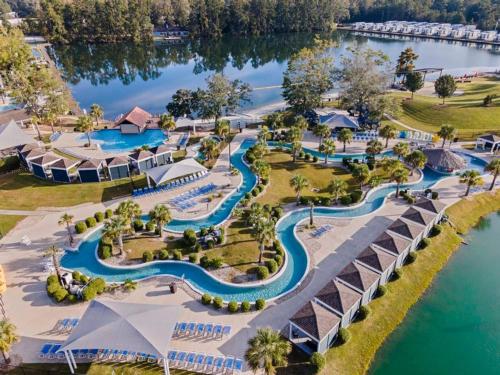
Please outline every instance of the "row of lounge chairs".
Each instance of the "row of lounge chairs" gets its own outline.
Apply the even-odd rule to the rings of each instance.
[[[185,201],[211,192],[217,188],[217,186],[213,183],[209,183],[209,184],[199,187],[193,189],[186,192],[171,200],[170,201],[173,205],[184,202]]]
[[[78,324],[79,320],[78,318],[66,318],[58,321],[55,326],[54,330],[59,332],[62,333],[68,333],[72,331],[76,326]]]
[[[332,226],[328,224],[322,226],[311,233],[311,236],[315,238],[317,237],[321,237],[325,232],[329,231],[332,227]]]
[[[243,360],[232,357],[227,357],[208,355],[199,353],[178,351],[170,351],[168,354],[169,366],[170,368],[183,369],[206,374],[226,374],[241,373],[243,369]]]
[[[204,172],[197,172],[196,174],[189,176],[180,178],[180,179],[170,182],[164,185],[160,185],[156,187],[150,187],[135,189],[133,190],[132,195],[135,197],[152,195],[158,193],[163,192],[174,189],[180,187],[197,180],[207,175],[207,172],[203,173]]]
[[[186,146],[189,139],[189,133],[183,133],[181,137],[178,142],[178,146],[182,148]]]
[[[187,337],[205,337],[210,338],[221,339],[225,336],[228,336],[231,332],[231,326],[227,325],[216,324],[210,323],[179,322],[175,324],[173,335],[174,338]]]

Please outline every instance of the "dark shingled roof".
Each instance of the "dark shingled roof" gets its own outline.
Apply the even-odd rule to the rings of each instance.
[[[484,134],[486,135],[482,135],[478,138],[485,140],[486,140],[493,143],[498,142],[500,142],[500,136],[499,136],[492,134]]]
[[[365,267],[355,263],[349,263],[337,276],[337,278],[354,287],[360,290],[365,291],[379,279],[379,275]]]
[[[341,320],[339,317],[327,309],[314,302],[308,301],[290,320],[290,321],[315,338],[319,340],[323,339]]]
[[[137,161],[139,161],[153,157],[154,155],[151,151],[147,150],[139,150],[129,155],[129,157]]]
[[[22,154],[25,159],[27,159],[41,156],[45,154],[46,154],[46,152],[45,150],[40,148],[35,148],[37,149],[33,149],[23,152]]]
[[[52,163],[51,168],[64,169],[66,170],[71,168],[78,164],[81,161],[77,160],[72,160],[65,158],[61,158],[53,164]]]
[[[41,147],[36,143],[29,143],[31,144],[27,144],[21,145],[16,147],[17,151],[22,154],[29,151],[36,149],[40,149]]]
[[[359,255],[356,259],[360,262],[380,272],[383,272],[391,266],[396,260],[395,256],[390,255],[387,253],[370,246],[364,250]]]
[[[436,214],[426,211],[412,207],[411,207],[406,211],[405,211],[401,217],[419,224],[426,226],[433,220],[436,215]]]
[[[361,299],[361,294],[348,287],[337,281],[331,280],[317,293],[315,297],[323,303],[328,306],[343,314],[345,313]]]
[[[414,204],[414,207],[418,207],[423,209],[437,214],[441,212],[446,206],[445,204],[437,200],[428,199],[426,198],[422,198]]]
[[[401,238],[397,236],[393,235],[386,231],[380,235],[372,244],[376,245],[394,254],[400,255],[410,244],[410,241]]]
[[[93,159],[88,159],[90,160],[86,160],[77,168],[80,169],[97,169],[101,166],[102,162],[101,160]]]
[[[46,153],[46,154],[38,158],[34,159],[30,161],[33,164],[39,165],[41,166],[52,163],[57,160],[61,159],[61,157],[54,154],[48,153]]]
[[[465,160],[461,157],[455,153],[446,149],[438,148],[430,148],[428,149],[424,149],[423,152],[427,158],[427,164],[428,164],[434,167],[441,167],[448,170],[457,170],[465,168],[467,164]]]
[[[173,151],[171,148],[172,147],[165,144],[161,144],[161,145],[151,148],[150,151],[155,155]]]
[[[108,167],[124,165],[128,165],[129,163],[128,159],[126,157],[120,156],[115,156],[117,157],[107,158],[106,160],[106,164]]]
[[[146,111],[136,106],[117,120],[114,126],[118,126],[124,123],[130,123],[135,125],[143,129],[152,119],[152,115]]]
[[[423,232],[423,228],[419,227],[410,221],[404,219],[399,218],[393,222],[388,228],[389,230],[412,240],[416,238]]]

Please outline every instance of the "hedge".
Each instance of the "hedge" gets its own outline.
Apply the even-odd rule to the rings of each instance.
[[[421,242],[419,243],[419,247],[420,249],[424,249],[428,246],[430,245],[431,241],[429,238],[423,238]]]
[[[189,257],[189,262],[192,263],[197,263],[198,259],[198,258],[197,254],[190,254]]]
[[[174,260],[178,260],[178,261],[182,260],[182,252],[178,250],[174,250],[173,253],[173,258]]]
[[[274,257],[274,259],[278,266],[281,266],[283,263],[283,257],[281,255],[277,254]]]
[[[361,190],[354,190],[350,195],[351,199],[351,203],[357,203],[361,200],[362,194],[363,194]]]
[[[202,304],[205,305],[210,305],[212,302],[212,296],[206,293],[202,295],[201,300]]]
[[[277,271],[278,267],[278,265],[276,261],[272,259],[267,261],[266,260],[265,264],[269,271],[269,273],[275,273]]]
[[[168,250],[164,249],[162,249],[159,253],[159,259],[162,260],[168,260],[169,258],[169,254]]]
[[[88,228],[85,222],[84,221],[80,221],[75,224],[75,232],[78,234],[84,233]]]
[[[442,232],[442,226],[438,224],[435,224],[432,228],[430,232],[430,234],[433,238],[434,237],[438,235]]]
[[[250,302],[248,301],[243,301],[240,306],[241,311],[244,312],[249,312],[251,308]]]
[[[263,299],[257,299],[255,302],[255,306],[256,310],[263,310],[265,306],[265,300]]]
[[[98,251],[99,258],[104,260],[110,258],[112,255],[112,247],[109,245],[107,245],[101,244]]]
[[[144,228],[144,224],[142,220],[141,219],[137,219],[133,221],[133,227],[134,231],[139,232],[137,231],[142,231]]]
[[[236,313],[238,310],[238,303],[235,301],[230,301],[228,305],[228,311],[231,313]]]
[[[97,223],[96,219],[93,217],[89,217],[85,219],[86,226],[89,228],[95,227]]]
[[[61,302],[67,297],[69,293],[68,292],[65,288],[61,287],[60,286],[52,295],[52,296],[56,301],[57,302]]]
[[[267,267],[263,266],[259,266],[257,269],[257,276],[259,280],[261,280],[265,279],[269,277],[269,270]]]
[[[221,297],[215,297],[213,300],[213,306],[217,309],[221,309],[223,306],[223,301]]]
[[[371,311],[370,307],[366,305],[364,305],[360,307],[358,317],[359,320],[363,320],[367,318],[370,315]]]
[[[96,297],[97,293],[95,288],[94,288],[89,285],[84,289],[82,293],[82,297],[84,301],[88,301],[92,300]]]
[[[415,251],[411,251],[408,256],[406,260],[406,264],[410,264],[414,262],[417,258],[417,253]]]
[[[97,212],[94,214],[94,218],[95,218],[98,223],[99,221],[99,223],[103,221],[105,216],[103,212]]]
[[[105,218],[108,219],[112,217],[113,215],[113,211],[110,209],[106,209],[105,212]]]
[[[350,205],[352,203],[352,199],[350,195],[345,195],[341,197],[340,196],[340,200],[341,204],[346,205]]]
[[[344,344],[348,342],[349,341],[351,337],[351,333],[345,328],[340,328],[338,333],[338,337],[340,344]]]
[[[142,260],[144,263],[152,261],[154,258],[154,256],[152,252],[150,251],[144,251],[142,256]]]
[[[183,238],[187,246],[194,246],[197,241],[197,239],[195,231],[192,229],[186,229],[183,234]]]
[[[379,285],[377,289],[377,296],[380,297],[384,296],[387,292],[388,290],[386,286],[384,285]]]
[[[326,363],[326,359],[325,358],[321,353],[315,352],[311,355],[310,360],[310,362],[312,366],[313,366],[316,373],[319,373],[324,367]]]

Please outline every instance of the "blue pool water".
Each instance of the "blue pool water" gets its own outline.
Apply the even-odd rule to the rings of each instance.
[[[225,284],[215,279],[206,273],[200,268],[188,263],[159,262],[147,264],[138,268],[116,269],[104,265],[98,262],[95,257],[95,250],[100,237],[100,231],[95,232],[82,243],[78,252],[66,253],[61,261],[63,267],[80,271],[91,276],[100,276],[111,282],[121,282],[128,278],[137,280],[153,276],[168,274],[186,279],[194,287],[199,291],[222,297],[226,301],[233,300],[240,301],[247,300],[252,301],[260,298],[271,299],[286,293],[293,289],[301,281],[307,270],[307,258],[306,251],[296,239],[293,234],[294,226],[309,215],[308,209],[294,211],[280,221],[276,229],[278,238],[283,245],[287,252],[287,265],[278,278],[263,286],[240,286],[232,284]],[[243,183],[239,190],[230,197],[213,213],[205,218],[197,220],[174,220],[168,224],[167,230],[182,231],[187,228],[198,228],[219,224],[229,217],[233,208],[246,192],[252,189],[256,181],[255,177],[248,167],[242,162],[242,156],[254,141],[247,140],[232,156],[232,161],[235,167],[241,171],[243,178]],[[344,209],[320,207],[314,210],[316,215],[335,217],[354,217],[370,213],[381,207],[386,196],[395,190],[395,186],[388,186],[375,191],[363,204],[356,208]],[[446,176],[425,168],[423,180],[417,184],[411,185],[411,189],[424,189],[429,187]],[[468,163],[468,167],[482,171],[484,167],[484,161],[463,154]],[[330,159],[340,160],[343,155],[336,155]],[[314,150],[306,151],[315,154]],[[360,157],[364,155],[354,155]]]
[[[168,138],[163,131],[159,129],[150,129],[138,134],[123,134],[117,129],[105,129],[102,130],[91,132],[90,135],[92,142],[98,143],[103,151],[108,152],[127,152],[139,148],[144,145],[148,145],[149,147],[153,147],[161,145]],[[78,138],[83,141],[87,141],[87,137],[85,133]]]

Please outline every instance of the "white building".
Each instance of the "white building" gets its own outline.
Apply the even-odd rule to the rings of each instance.
[[[481,30],[475,29],[471,30],[467,30],[465,33],[465,38],[469,39],[470,40],[476,40],[480,38],[481,34]]]
[[[462,28],[457,28],[452,30],[451,35],[454,38],[459,39],[464,38],[466,30],[465,27],[460,27]]]
[[[493,30],[489,30],[491,31],[485,31],[481,32],[480,38],[481,40],[490,41],[494,41],[497,37],[497,32]]]

